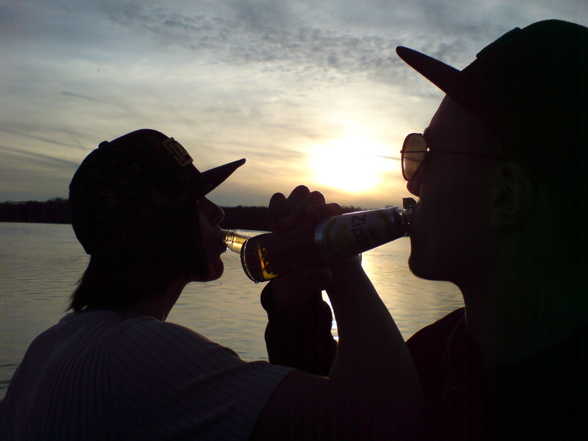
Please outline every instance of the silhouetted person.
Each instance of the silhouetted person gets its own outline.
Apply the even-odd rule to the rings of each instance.
[[[338,355],[328,378],[261,361],[245,363],[232,350],[212,342],[192,330],[164,321],[188,282],[216,280],[223,272],[222,254],[226,249],[223,232],[219,227],[224,212],[205,196],[245,162],[240,160],[201,173],[193,166],[191,157],[177,141],[153,130],[139,130],[102,144],[84,160],[70,184],[70,200],[74,231],[91,260],[71,300],[72,312],[33,341],[11,381],[5,398],[0,404],[0,440],[174,440],[403,439],[411,433],[418,416],[420,397],[418,379],[410,355],[390,315],[357,262],[353,260],[320,270],[318,280],[324,286],[334,279],[328,290],[339,323],[341,338]],[[323,196],[300,186],[288,201],[292,210],[287,219],[296,225],[317,221],[303,213],[312,208],[319,217],[339,210],[338,206],[325,204]],[[307,289],[300,274],[295,286],[303,296]],[[374,344],[379,339],[387,348],[384,352]]]
[[[408,343],[425,391],[428,405],[421,438],[434,440],[523,439],[575,440],[588,439],[588,233],[584,220],[588,190],[588,147],[585,134],[588,123],[588,28],[552,19],[510,32],[481,51],[474,62],[461,71],[413,50],[399,47],[399,56],[447,94],[423,135],[410,134],[403,145],[403,172],[409,192],[419,197],[410,231],[412,249],[408,265],[417,277],[454,282],[463,294],[465,306],[415,334]],[[323,335],[318,338],[298,333],[285,321],[273,321],[272,302],[265,302],[270,312],[269,339],[270,360],[292,365],[313,365],[323,370],[325,362],[312,354],[328,353],[329,337],[324,334],[326,316],[316,313],[314,328]],[[280,299],[277,283],[263,294],[275,303]],[[290,347],[307,358],[288,353]]]

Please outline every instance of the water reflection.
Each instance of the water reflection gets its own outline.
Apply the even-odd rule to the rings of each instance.
[[[7,384],[26,349],[37,335],[57,322],[64,315],[68,298],[87,265],[88,257],[77,241],[70,225],[24,224],[0,223],[0,398],[4,396]],[[223,257],[226,269],[222,278],[215,282],[189,284],[167,320],[186,326],[219,343],[232,348],[245,360],[267,359],[263,336],[267,317],[259,302],[259,297],[263,284],[256,285],[248,279],[241,269],[238,255],[229,251]],[[409,250],[409,239],[402,239],[363,254],[363,266],[396,320],[403,335],[407,338],[417,330],[461,305],[461,296],[453,285],[440,282],[426,282],[415,278],[409,271],[406,263]]]
[[[408,267],[407,262],[410,251],[410,239],[402,238],[364,254],[362,264],[365,270],[396,321],[404,337],[407,338],[420,329],[463,305],[462,295],[456,286],[448,282],[427,281],[414,277]]]

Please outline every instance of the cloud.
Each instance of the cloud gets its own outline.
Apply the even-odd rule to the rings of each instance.
[[[35,152],[25,151],[9,147],[0,146],[0,151],[8,156],[19,157],[24,158],[29,164],[33,164],[37,166],[57,166],[59,167],[64,166],[74,170],[80,165],[76,162],[70,161],[47,154],[43,154]]]
[[[164,46],[182,47],[203,56],[205,62],[224,63],[235,65],[257,64],[273,71],[293,71],[302,76],[315,76],[318,81],[324,79],[324,71],[328,70],[346,75],[366,75],[384,70],[391,72],[401,65],[393,52],[399,40],[383,38],[377,35],[365,35],[355,36],[304,25],[302,20],[291,17],[285,4],[273,2],[232,2],[230,8],[236,12],[234,17],[224,17],[205,15],[187,15],[174,10],[157,7],[150,8],[138,3],[122,1],[108,4],[102,9],[111,21],[133,33],[151,36]]]
[[[61,147],[66,149],[75,148],[79,148],[84,149],[83,145],[77,141],[78,135],[73,132],[68,130],[45,127],[41,130],[33,132],[29,131],[26,125],[18,124],[14,126],[0,126],[0,131],[4,133],[4,143],[9,135],[21,138],[21,144],[26,144],[25,140],[36,145],[37,143],[50,144],[55,151],[55,147]],[[0,146],[0,150],[18,152],[25,154],[34,154],[23,146],[19,149],[6,146]],[[61,136],[54,136],[58,132]]]
[[[244,1],[232,0],[226,3],[237,13],[238,19],[246,23],[250,29],[265,28],[269,23],[273,27],[287,28],[297,24],[299,20],[292,12],[291,6],[293,2],[277,2],[273,0]]]
[[[3,159],[0,163],[0,200],[13,200],[17,201],[28,200],[45,200],[55,197],[67,197],[67,186],[71,177],[79,164],[75,162],[52,155],[50,149],[45,153],[32,152],[4,146],[0,146],[0,155]],[[43,185],[39,187],[39,181],[42,181]]]
[[[98,102],[106,104],[111,104],[107,102],[106,101],[94,98],[89,97],[71,92],[67,91],[63,91],[62,94],[68,96],[74,97],[91,101]]]
[[[0,149],[1,188],[22,186],[27,195],[36,192],[58,196],[65,193],[73,169],[96,144],[139,128],[152,127],[181,140],[203,169],[246,156],[247,166],[218,191],[226,203],[241,203],[259,197],[262,204],[275,185],[285,192],[302,180],[312,184],[313,177],[304,169],[313,150],[333,140],[348,137],[372,139],[390,147],[380,155],[392,157],[407,130],[423,130],[443,94],[397,58],[394,47],[404,45],[420,50],[459,68],[469,64],[481,48],[515,26],[524,26],[540,19],[555,17],[588,23],[588,3],[583,0],[516,2],[508,0],[487,0],[483,2],[411,0],[282,0],[173,0],[166,2],[151,0],[92,0],[84,2],[29,0],[25,2],[11,2],[0,5],[0,38],[10,43],[0,47],[3,65],[0,75],[2,145],[9,149]],[[390,182],[369,197],[373,204],[384,203],[403,186],[396,168],[391,167]],[[365,203],[346,201],[354,205],[369,206]]]

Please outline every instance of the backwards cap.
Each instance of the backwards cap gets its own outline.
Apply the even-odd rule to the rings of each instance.
[[[239,167],[244,164],[245,158],[200,173],[193,164],[193,160],[180,143],[155,130],[143,129],[129,133],[110,142],[104,141],[86,157],[76,172],[70,184],[70,205],[73,227],[78,239],[88,254],[101,250],[128,244],[132,237],[143,239],[150,225],[164,225],[166,216],[178,216],[178,211],[212,191],[225,180]],[[168,225],[173,228],[174,222]]]
[[[584,131],[588,120],[588,28],[561,20],[545,20],[521,29],[515,28],[482,50],[471,64],[461,71],[419,52],[403,47],[398,47],[397,52],[400,57],[473,115],[518,159],[531,162],[537,159],[529,157],[549,152],[559,145],[563,148],[570,146],[565,144]]]

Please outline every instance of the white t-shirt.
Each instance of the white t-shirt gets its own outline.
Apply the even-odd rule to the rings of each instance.
[[[184,327],[128,312],[91,311],[69,314],[34,340],[14,375],[5,398],[0,404],[0,439],[5,440],[185,440],[246,440],[275,388],[292,369],[261,361],[245,362],[232,350],[217,344]]]

